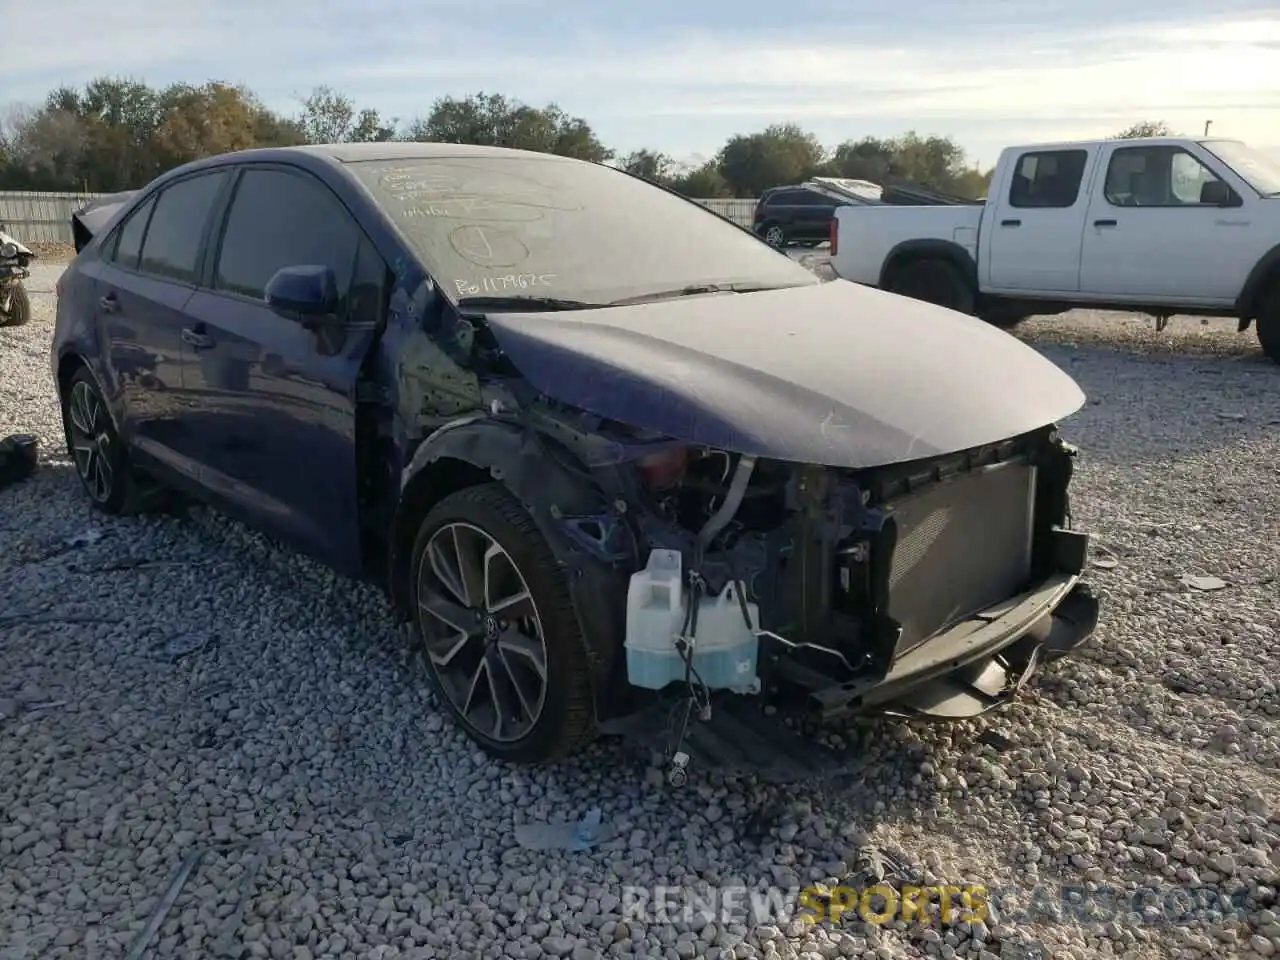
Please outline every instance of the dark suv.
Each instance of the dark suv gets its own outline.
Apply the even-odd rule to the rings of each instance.
[[[753,230],[773,247],[781,247],[794,243],[814,246],[829,239],[830,229],[837,203],[831,198],[802,186],[780,186],[768,190],[759,198],[753,217]]]

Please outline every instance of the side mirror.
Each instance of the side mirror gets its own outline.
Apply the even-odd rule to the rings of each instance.
[[[300,318],[305,326],[312,327],[319,320],[336,312],[339,302],[335,275],[331,267],[316,265],[299,265],[281,268],[270,279],[265,290],[265,301],[273,310],[292,319]]]
[[[1220,180],[1214,180],[1203,183],[1200,194],[1200,204],[1222,207],[1229,207],[1239,205],[1239,200],[1228,184]]]

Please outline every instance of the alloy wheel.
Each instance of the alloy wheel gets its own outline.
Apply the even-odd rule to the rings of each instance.
[[[109,417],[103,403],[89,385],[83,381],[78,381],[73,386],[67,403],[72,455],[78,473],[88,493],[97,503],[106,503],[114,491],[114,473],[109,452],[113,441]]]
[[[547,650],[541,617],[524,577],[510,554],[490,535],[471,523],[453,522],[441,526],[430,538],[418,573],[418,620],[426,651],[441,688],[463,720],[483,737],[506,744],[527,737],[543,712],[547,689]]]
[[[780,247],[783,245],[785,238],[782,228],[776,226],[772,226],[766,232],[766,240],[771,246]]]

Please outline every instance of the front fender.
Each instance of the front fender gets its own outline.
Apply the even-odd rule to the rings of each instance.
[[[1280,244],[1277,244],[1260,257],[1251,270],[1236,301],[1236,312],[1243,321],[1254,319],[1261,298],[1265,293],[1269,283],[1274,277],[1280,277]],[[1248,324],[1242,321],[1240,331],[1246,329]]]
[[[480,414],[454,421],[437,430],[418,447],[402,474],[401,495],[391,524],[394,532],[421,518],[422,499],[411,494],[425,480],[463,476],[470,479],[451,489],[433,490],[431,500],[438,500],[462,487],[489,479],[502,483],[522,504],[551,548],[567,584],[591,671],[597,718],[608,715],[611,689],[625,631],[626,572],[590,553],[570,535],[564,518],[611,514],[612,508],[602,491],[589,480],[585,465],[578,473],[563,463],[571,455],[561,447],[554,456],[550,451],[555,443],[525,424]],[[399,576],[411,563],[404,546],[411,547],[416,530],[408,536],[393,535],[390,560],[392,600],[400,616],[408,618],[407,576]]]

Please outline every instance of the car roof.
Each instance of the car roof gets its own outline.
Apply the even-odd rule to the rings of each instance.
[[[420,159],[466,158],[483,157],[540,160],[551,162],[584,162],[557,155],[503,147],[431,142],[380,142],[342,143],[256,148],[222,154],[197,163],[225,162],[233,160],[239,162],[266,159],[280,160],[290,156],[312,156],[344,164],[365,161],[390,161]]]
[[[803,184],[792,184],[790,185],[781,185],[769,188],[763,191],[761,195],[762,197],[770,195],[777,192],[783,191],[798,190],[813,193],[818,192]]]

